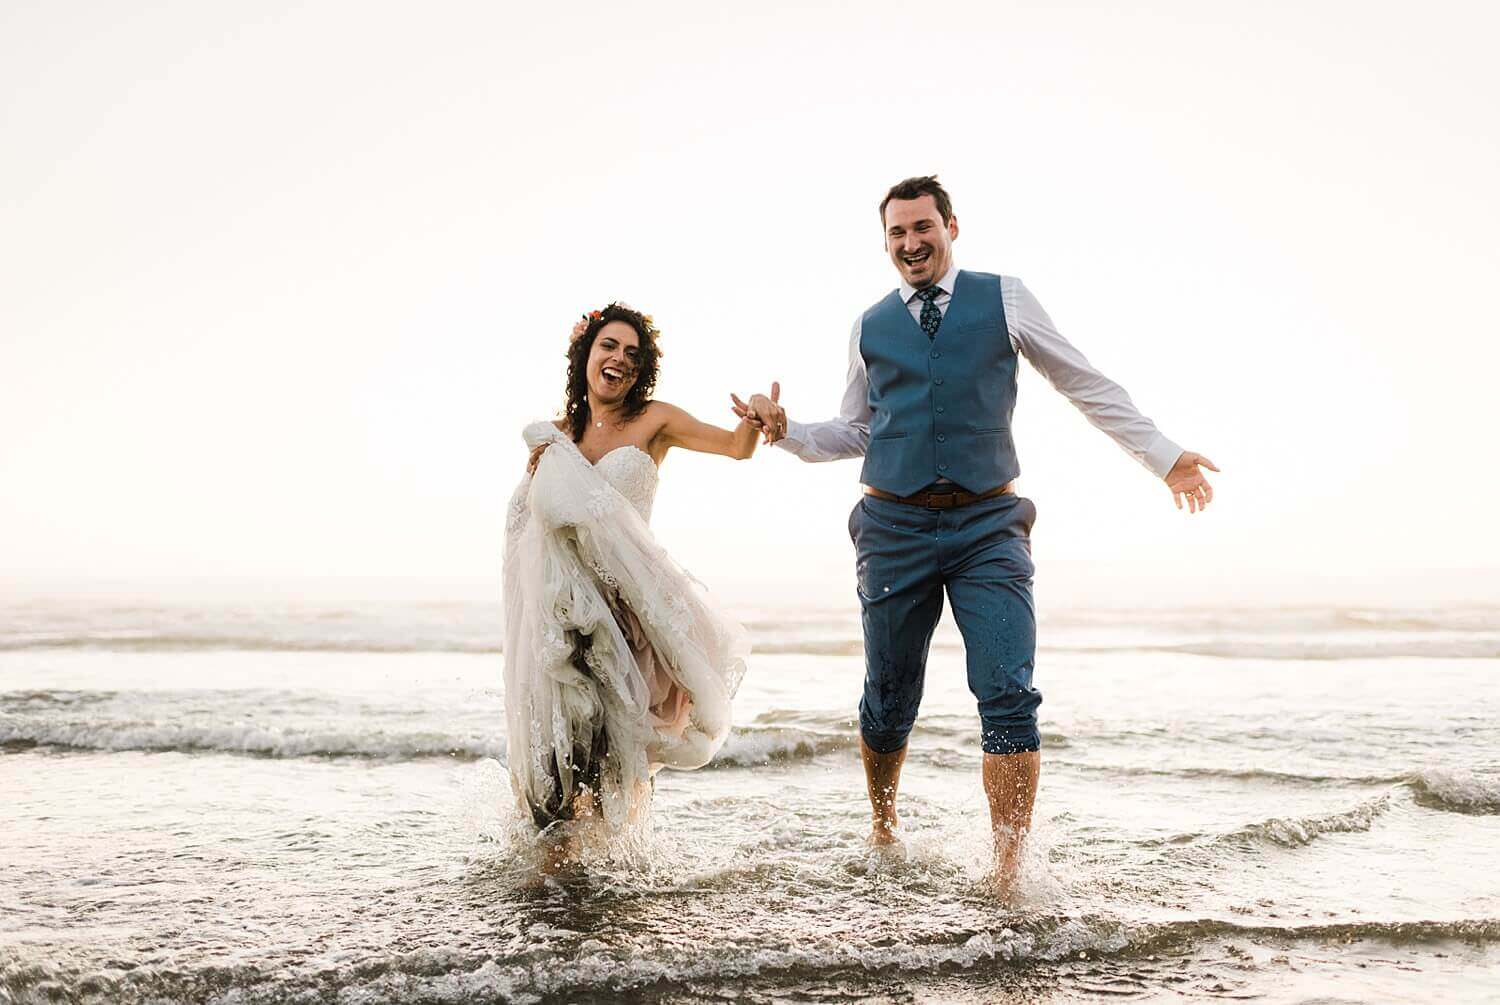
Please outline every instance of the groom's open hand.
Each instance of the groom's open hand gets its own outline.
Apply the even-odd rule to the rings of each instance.
[[[779,382],[772,382],[770,397],[760,394],[752,395],[747,403],[731,393],[732,409],[741,420],[749,423],[760,429],[767,443],[773,443],[786,436],[787,424],[786,414],[779,404]]]
[[[1190,512],[1195,513],[1205,508],[1213,498],[1213,489],[1199,468],[1203,467],[1216,472],[1220,470],[1204,455],[1184,450],[1164,479],[1173,496],[1177,508],[1182,509],[1185,501]]]

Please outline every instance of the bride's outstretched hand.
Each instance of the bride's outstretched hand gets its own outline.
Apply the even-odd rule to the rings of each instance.
[[[786,414],[779,404],[779,382],[772,382],[770,397],[759,394],[752,395],[747,403],[731,392],[732,410],[741,420],[749,423],[761,431],[766,443],[773,443],[786,436],[787,424]]]

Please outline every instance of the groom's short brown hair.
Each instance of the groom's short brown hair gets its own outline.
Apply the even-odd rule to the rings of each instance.
[[[936,176],[916,176],[904,180],[891,187],[880,204],[879,210],[883,227],[886,205],[893,199],[904,200],[912,200],[924,195],[932,196],[944,224],[948,224],[952,217],[952,204],[949,196],[938,181]]]

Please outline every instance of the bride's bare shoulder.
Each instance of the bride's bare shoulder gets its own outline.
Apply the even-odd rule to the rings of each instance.
[[[551,424],[560,431],[566,432],[568,427],[565,419],[554,419]]]
[[[670,403],[657,399],[652,399],[647,405],[642,415],[655,423],[662,424],[677,416],[685,414],[684,410]]]
[[[658,465],[662,462],[669,444],[666,435],[668,425],[684,412],[680,408],[664,401],[653,399],[647,405],[641,416],[648,426],[647,451]]]

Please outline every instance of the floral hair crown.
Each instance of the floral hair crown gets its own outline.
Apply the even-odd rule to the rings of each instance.
[[[659,337],[660,333],[656,327],[651,316],[640,312],[624,302],[615,301],[598,310],[593,310],[583,314],[573,327],[571,337],[575,340],[583,335],[590,325],[602,319],[603,313],[611,308],[619,308],[632,312],[640,317],[648,334],[654,337]]]

